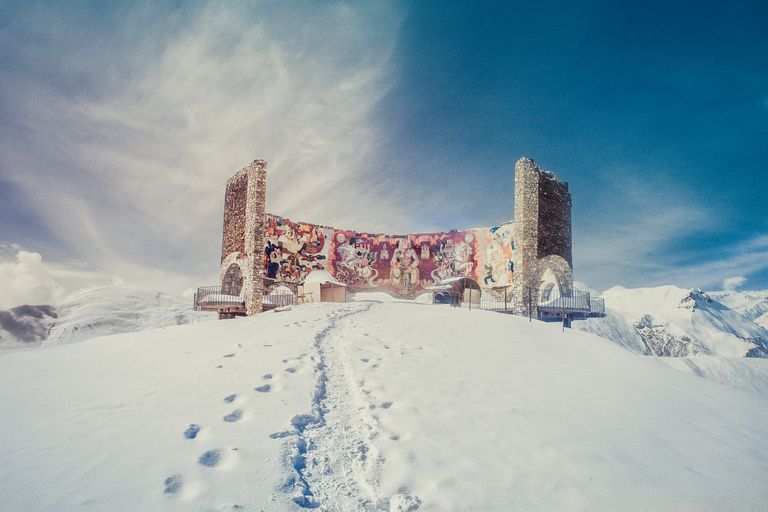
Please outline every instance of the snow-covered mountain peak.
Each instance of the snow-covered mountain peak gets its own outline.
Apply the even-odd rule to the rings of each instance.
[[[679,308],[691,310],[698,308],[706,304],[712,304],[713,302],[709,295],[708,295],[698,288],[692,288],[680,301],[677,307]]]

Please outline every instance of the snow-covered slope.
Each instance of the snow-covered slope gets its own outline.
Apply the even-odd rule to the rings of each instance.
[[[710,292],[709,295],[714,299],[765,328],[768,328],[768,290],[763,291],[728,291]]]
[[[86,292],[56,305],[38,306],[22,306],[6,311],[0,311],[0,348],[13,348],[74,342],[100,336],[138,331],[214,319],[216,315],[194,312],[191,307],[191,300],[146,288],[124,285],[114,285]]]
[[[606,304],[606,317],[573,322],[573,328],[603,336],[637,353],[649,355],[682,357],[686,356],[711,355],[730,357],[768,357],[768,330],[754,322],[749,318],[719,302],[699,289],[686,290],[672,286],[653,288],[628,289],[621,287],[612,288],[602,294]]]
[[[242,319],[170,327],[41,348],[0,353],[0,496],[3,510],[70,511],[206,511],[210,510],[295,511],[307,508],[330,511],[594,511],[763,510],[768,500],[768,452],[762,448],[768,436],[768,359],[705,357],[709,365],[728,371],[733,360],[750,379],[751,386],[724,385],[667,367],[660,358],[642,357],[600,337],[510,315],[410,303],[359,302],[346,304],[310,304]]]

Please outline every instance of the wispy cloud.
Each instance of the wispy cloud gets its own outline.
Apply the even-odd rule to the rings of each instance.
[[[328,222],[345,221],[383,228],[373,211],[349,209],[347,199],[367,195],[366,161],[381,135],[369,115],[387,89],[390,61],[400,18],[394,6],[375,3],[266,2],[262,3],[210,1],[181,12],[147,3],[140,9],[104,19],[114,33],[114,40],[94,32],[92,43],[103,48],[85,46],[91,26],[72,15],[60,20],[43,9],[5,30],[21,32],[35,29],[44,17],[50,31],[26,39],[13,49],[30,60],[20,63],[0,90],[3,108],[17,128],[0,139],[3,177],[22,187],[32,208],[62,243],[79,252],[80,257],[116,271],[132,282],[146,282],[150,273],[181,276],[204,272],[216,275],[225,180],[256,157],[270,162],[268,209],[284,215]],[[66,77],[60,84],[39,73],[47,65],[53,77]]]
[[[742,285],[746,282],[746,278],[742,276],[735,276],[728,278],[724,279],[722,285],[724,290],[734,290]]]

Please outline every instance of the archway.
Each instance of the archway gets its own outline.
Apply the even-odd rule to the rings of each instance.
[[[539,302],[547,302],[559,297],[567,297],[573,295],[573,284],[572,271],[571,267],[565,259],[556,255],[552,255],[536,260],[533,272],[533,283],[538,283],[539,293]]]

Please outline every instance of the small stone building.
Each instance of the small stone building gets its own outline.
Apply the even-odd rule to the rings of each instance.
[[[278,286],[286,286],[295,292],[310,273],[316,270],[326,271],[351,292],[380,291],[402,298],[414,298],[441,282],[461,277],[475,280],[483,292],[510,297],[510,308],[518,313],[542,316],[540,305],[556,297],[573,296],[571,221],[571,198],[567,184],[560,181],[553,173],[542,170],[531,160],[523,158],[515,164],[515,192],[514,221],[503,222],[496,226],[438,233],[421,233],[397,235],[338,229],[307,222],[298,222],[265,212],[267,185],[267,162],[257,159],[226,182],[223,235],[220,272],[223,294],[242,297],[242,307],[238,314],[251,315],[261,312],[263,297]]]

